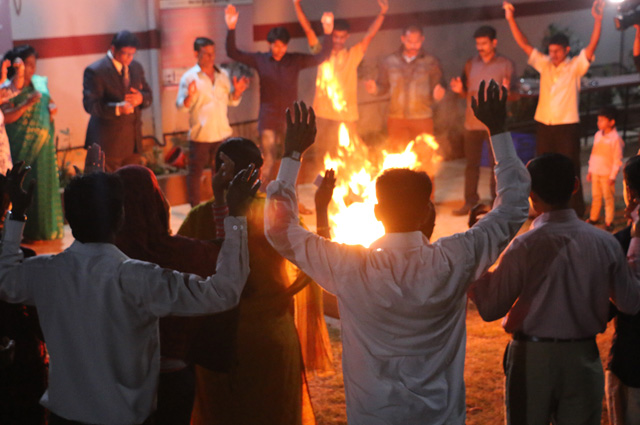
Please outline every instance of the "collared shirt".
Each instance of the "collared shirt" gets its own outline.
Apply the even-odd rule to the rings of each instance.
[[[581,77],[585,75],[590,66],[590,62],[587,58],[585,50],[581,51],[579,55],[572,58],[567,57],[559,66],[555,67],[548,56],[541,53],[534,48],[527,62],[540,73],[540,90],[539,99],[534,119],[539,122],[546,125],[558,125],[579,123],[579,95],[581,84]]]
[[[232,130],[229,124],[228,115],[228,105],[236,106],[240,103],[240,99],[233,99],[231,82],[227,73],[215,67],[215,79],[213,83],[208,75],[196,64],[181,77],[176,105],[180,110],[189,110],[189,139],[198,142],[217,142],[225,139],[232,135]],[[184,101],[188,94],[188,88],[192,80],[196,82],[197,90],[188,108],[184,106]]]
[[[343,364],[348,420],[353,425],[423,424],[427,419],[430,424],[463,424],[465,416],[464,378],[466,291],[469,284],[493,263],[527,218],[530,176],[516,155],[509,133],[493,137],[494,151],[497,159],[496,174],[499,194],[494,209],[472,228],[465,232],[440,239],[432,244],[419,232],[386,234],[369,248],[339,244],[325,239],[305,230],[299,225],[295,184],[300,163],[289,158],[283,158],[278,178],[267,187],[268,198],[265,217],[265,234],[276,250],[295,264],[321,286],[337,296],[341,315],[343,350]]]
[[[358,120],[358,99],[357,95],[358,79],[358,66],[362,60],[365,52],[363,44],[359,43],[348,49],[343,49],[336,53],[332,52],[330,58],[319,66],[316,81],[316,90],[313,107],[317,117],[344,122],[354,122]],[[338,110],[334,106],[334,102],[339,104]]]
[[[640,243],[639,238],[634,238],[629,256],[632,267],[628,266],[620,245],[612,235],[580,220],[572,208],[542,214],[533,222],[531,230],[515,239],[505,253],[499,265],[493,273],[488,273],[475,283],[470,292],[483,318],[488,321],[499,319],[509,312],[502,323],[508,333],[522,332],[530,336],[564,339],[575,339],[592,337],[605,330],[609,313],[610,297],[620,310],[626,313],[634,314],[640,310],[640,283],[637,276],[640,271],[640,262],[637,254]]]
[[[402,48],[396,52],[386,57],[381,64],[378,80],[379,95],[390,94],[389,110],[388,114],[390,118],[403,119],[424,119],[432,117],[433,92],[434,88],[442,81],[442,71],[438,59],[421,50],[415,58],[409,62],[405,60]]]
[[[257,70],[260,80],[260,106],[258,127],[260,132],[266,130],[285,131],[285,112],[298,98],[298,79],[300,71],[306,68],[317,66],[328,58],[333,47],[332,37],[325,37],[321,52],[315,55],[287,52],[278,62],[273,58],[270,52],[245,52],[238,49],[236,45],[236,30],[231,30],[227,32],[226,51],[229,58],[247,65]]]
[[[23,260],[20,245],[23,223],[7,219],[0,258],[0,300],[36,306],[50,357],[49,386],[41,400],[43,405],[57,415],[75,421],[96,424],[140,424],[154,411],[159,369],[158,317],[170,315],[189,316],[223,311],[237,304],[249,272],[247,244],[246,219],[230,217],[225,220],[226,237],[218,257],[216,274],[206,279],[197,276],[163,269],[156,265],[130,259],[111,244],[74,242],[68,249],[57,255],[43,255]]]
[[[619,171],[622,166],[624,143],[614,127],[609,133],[605,134],[600,130],[595,135],[591,154],[589,160],[588,172],[595,175],[606,176],[611,180],[615,180]]]
[[[465,121],[464,125],[466,130],[486,130],[486,128],[475,116],[471,107],[471,101],[472,97],[478,98],[478,89],[480,84],[483,80],[488,82],[492,79],[502,86],[505,81],[509,83],[509,90],[514,68],[511,60],[501,55],[495,54],[493,58],[487,63],[478,55],[468,60],[463,71],[462,80],[466,89],[467,97],[467,105],[465,113]]]

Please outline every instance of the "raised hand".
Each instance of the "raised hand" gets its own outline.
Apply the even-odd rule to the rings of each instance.
[[[502,6],[505,11],[505,19],[510,20],[514,19],[514,12],[515,10],[514,5],[507,1],[504,1]]]
[[[0,83],[2,83],[7,79],[7,75],[8,69],[11,65],[11,64],[10,60],[6,59],[2,61],[0,73]]]
[[[335,173],[333,169],[326,170],[323,179],[315,194],[315,198],[316,212],[321,211],[326,211],[331,201],[336,182]]]
[[[446,93],[446,89],[439,84],[437,84],[434,88],[433,93],[433,97],[435,101],[439,101],[444,97]]]
[[[286,112],[286,118],[287,126],[284,144],[284,156],[287,157],[298,156],[293,159],[300,159],[299,155],[305,151],[314,143],[317,129],[315,115],[313,108],[308,108],[304,102],[295,102],[293,106],[293,119],[290,107]]]
[[[485,86],[486,82],[484,80],[480,83],[478,93],[478,99],[472,97],[472,108],[477,119],[486,125],[491,135],[498,134],[506,131],[506,112],[507,90],[504,86],[500,86],[492,79],[485,95]]]
[[[601,20],[603,17],[605,2],[604,0],[595,0],[592,7],[592,16],[597,20]]]
[[[232,80],[232,82],[234,89],[234,94],[238,97],[249,87],[250,81],[246,76],[244,76],[239,79],[238,78],[234,76]]]
[[[235,173],[235,163],[229,156],[222,152],[220,152],[220,156],[222,164],[215,174],[212,179],[212,186],[215,202],[219,205],[224,204],[224,192],[234,177]]]
[[[384,15],[385,14],[386,14],[389,8],[389,5],[388,0],[378,0],[378,3],[380,7],[381,11],[380,13]]]
[[[367,80],[365,80],[365,88],[368,93],[372,95],[378,94],[377,93],[377,89],[378,91],[377,85],[375,80],[371,79]]]
[[[458,94],[462,94],[464,89],[462,81],[460,77],[455,77],[457,78],[452,78],[450,81],[450,88],[453,92]]]
[[[239,15],[234,5],[229,4],[225,9],[225,22],[229,30],[234,30],[236,27]]]
[[[30,171],[31,167],[24,165],[24,161],[20,161],[15,164],[13,168],[7,172],[6,178],[4,182],[4,191],[9,194],[12,205],[12,211],[15,216],[20,217],[24,216],[32,201],[35,188],[35,180],[31,181],[26,191],[23,189],[22,185],[26,174]]]
[[[334,16],[332,12],[324,12],[322,16],[321,21],[323,27],[323,31],[325,35],[331,34],[333,30],[334,24]]]
[[[255,164],[251,164],[248,168],[237,173],[230,184],[226,197],[230,216],[243,216],[247,213],[253,198],[259,189],[261,182],[258,178],[259,170],[255,168]]]
[[[101,172],[105,172],[105,154],[99,145],[94,143],[87,148],[87,153],[85,159],[84,173]]]

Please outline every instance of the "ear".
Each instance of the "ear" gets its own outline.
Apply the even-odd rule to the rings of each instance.
[[[498,43],[498,39],[497,38],[492,41],[492,45],[494,49],[496,48]]]
[[[574,179],[574,185],[572,193],[572,195],[576,194],[580,188],[580,181],[576,176]]]
[[[376,203],[374,206],[374,214],[377,220],[384,223],[384,217],[383,208],[380,206],[381,205]]]
[[[113,57],[114,56],[115,58],[115,46],[111,45],[109,49]]]
[[[569,46],[567,46],[565,52],[567,55],[568,55],[571,49],[571,47]]]

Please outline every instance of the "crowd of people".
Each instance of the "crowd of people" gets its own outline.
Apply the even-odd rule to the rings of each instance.
[[[420,134],[433,134],[433,107],[449,90],[467,100],[464,123],[465,169],[464,203],[454,215],[476,214],[481,144],[490,141],[492,209],[463,232],[430,243],[436,217],[431,176],[419,170],[388,169],[376,179],[376,214],[386,233],[369,248],[332,242],[328,212],[337,173],[327,169],[316,194],[316,233],[308,231],[300,221],[296,186],[305,166],[314,174],[323,168],[319,158],[338,149],[338,128],[342,122],[353,130],[358,119],[357,68],[389,9],[388,0],[377,0],[380,11],[359,43],[347,48],[350,24],[325,12],[321,20],[325,37],[319,40],[299,0],[292,1],[312,53],[288,52],[289,32],[282,26],[268,32],[269,52],[244,52],[235,45],[238,12],[231,4],[225,11],[227,56],[256,69],[260,79],[259,141],[233,136],[227,108],[239,105],[250,79],[231,75],[216,64],[216,42],[198,36],[193,45],[196,64],[181,76],[176,107],[189,113],[188,198],[192,208],[175,236],[169,224],[169,205],[152,171],[140,165],[141,111],[152,102],[142,65],[134,60],[139,40],[127,30],[116,33],[105,56],[84,69],[83,105],[89,116],[85,169],[64,188],[64,216],[76,241],[59,255],[38,255],[19,244],[23,241],[61,238],[63,218],[53,138],[55,108],[44,77],[35,74],[37,53],[29,46],[16,47],[4,56],[0,83],[0,197],[5,218],[0,257],[0,424],[61,424],[166,425],[253,424],[303,425],[316,423],[305,373],[332,371],[332,359],[322,305],[323,290],[336,295],[340,312],[347,418],[351,424],[464,424],[466,415],[464,375],[467,304],[472,299],[484,321],[503,319],[504,330],[512,336],[504,358],[506,420],[507,424],[599,424],[605,392],[611,424],[640,424],[640,217],[640,155],[623,162],[615,108],[601,109],[586,180],[592,184],[593,200],[587,221],[580,177],[579,81],[593,61],[602,28],[603,0],[593,1],[594,28],[589,44],[572,59],[566,35],[552,36],[546,55],[532,46],[515,21],[515,6],[505,1],[502,8],[514,38],[541,76],[536,157],[525,166],[518,157],[506,126],[507,100],[513,94],[514,62],[497,53],[496,29],[483,25],[473,33],[478,55],[468,60],[461,75],[445,83],[439,61],[421,48],[426,35],[419,24],[403,29],[400,49],[382,60],[377,79],[365,81],[367,92],[390,95],[388,127],[390,149],[402,149]],[[299,71],[320,65],[313,108],[296,101]],[[628,227],[612,236],[615,179],[622,168]],[[615,316],[616,334],[605,376],[595,339]],[[212,198],[201,203],[200,180],[206,166],[213,166]],[[323,81],[330,74],[342,89],[339,103]],[[528,232],[515,237],[532,212],[537,216]],[[634,54],[640,66],[640,27],[636,27]],[[606,232],[593,226],[599,220],[604,197]]]

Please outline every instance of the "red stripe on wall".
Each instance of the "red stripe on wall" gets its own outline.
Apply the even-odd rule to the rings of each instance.
[[[408,25],[417,24],[424,26],[434,26],[500,19],[504,19],[504,12],[500,4],[490,6],[471,7],[463,9],[441,9],[429,11],[386,15],[382,30],[401,29]],[[593,0],[547,0],[545,1],[533,1],[516,4],[516,16],[521,17],[542,15],[588,9],[592,8]],[[269,30],[277,25],[287,28],[293,38],[306,36],[297,22],[285,22],[278,24],[254,25],[254,41],[265,41]],[[351,32],[366,32],[371,23],[372,17],[347,18],[351,28]],[[317,33],[322,33],[322,27],[320,21],[313,21],[312,25]]]
[[[114,34],[99,34],[93,35],[47,38],[14,40],[14,46],[29,44],[37,50],[39,58],[49,58],[102,53],[107,52]],[[140,44],[140,49],[156,49],[160,48],[160,35],[159,30],[151,30],[147,31],[133,33],[138,37]]]

